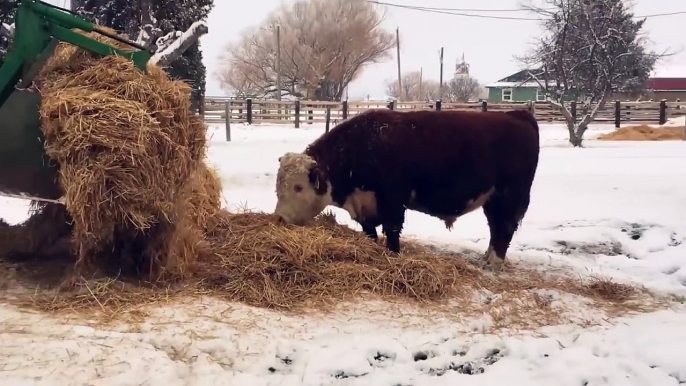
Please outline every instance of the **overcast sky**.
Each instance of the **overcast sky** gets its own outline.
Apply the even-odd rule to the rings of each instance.
[[[386,14],[384,27],[393,32],[399,26],[401,42],[401,67],[403,72],[423,69],[425,78],[439,79],[440,69],[438,51],[444,46],[444,79],[450,79],[457,59],[464,55],[470,66],[471,75],[484,84],[498,80],[518,70],[518,65],[512,56],[524,53],[541,30],[538,21],[490,19],[440,14],[385,6]],[[208,20],[209,34],[200,39],[207,71],[207,96],[220,96],[224,94],[213,75],[218,66],[218,57],[227,43],[237,40],[242,31],[263,21],[268,13],[274,10],[282,3],[289,3],[294,0],[214,0],[215,6]],[[678,54],[667,59],[657,72],[666,76],[686,76],[686,14],[652,17],[647,20],[645,29],[656,48],[676,50]],[[364,98],[368,93],[373,99],[385,96],[384,81],[396,77],[396,61],[394,56],[386,62],[365,67],[359,78],[349,86],[350,99]],[[387,3],[428,7],[447,8],[507,10],[520,8],[521,3],[540,0],[378,0]],[[686,0],[633,0],[636,15],[645,15],[686,11]],[[485,15],[528,18],[537,16],[527,12],[470,12]],[[68,7],[69,0],[48,0],[52,3]]]
[[[403,71],[419,70],[422,66],[426,78],[438,79],[440,71],[438,51],[444,46],[444,79],[452,76],[456,59],[464,53],[466,60],[470,65],[470,74],[484,84],[495,81],[518,70],[518,65],[512,56],[523,52],[541,31],[538,21],[488,19],[440,14],[397,8],[387,7],[384,27],[391,31],[399,26],[401,41],[401,67]],[[293,0],[255,0],[249,1],[215,0],[215,7],[208,20],[210,34],[202,38],[201,45],[208,71],[207,96],[225,95],[212,75],[217,68],[218,56],[226,44],[237,39],[242,31],[263,21],[267,14],[283,2],[287,3]],[[686,14],[649,18],[645,24],[650,38],[657,47],[683,51],[669,59],[669,65],[683,65],[686,71],[686,27]],[[357,80],[350,85],[349,92],[350,99],[364,98],[369,93],[372,98],[384,96],[384,80],[395,77],[397,72],[394,52],[393,58],[383,63],[368,66]],[[523,0],[379,0],[387,3],[432,7],[481,9],[517,9]],[[686,11],[686,0],[634,0],[636,15],[642,15]],[[531,18],[537,16],[527,12],[473,12],[478,14]]]

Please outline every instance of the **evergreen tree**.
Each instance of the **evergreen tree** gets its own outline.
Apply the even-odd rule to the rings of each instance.
[[[72,0],[73,4],[72,8],[81,17],[93,23],[111,28],[121,33],[125,34],[131,39],[135,39],[139,24],[140,9],[138,0]]]
[[[12,3],[8,2],[0,5],[0,22],[9,25],[14,23],[15,9],[8,6]],[[4,62],[4,58],[11,44],[11,39],[5,36],[0,35],[0,67]]]
[[[137,37],[141,22],[141,7],[140,0],[72,0],[72,9],[81,17],[96,24],[108,27],[125,34],[134,41]],[[152,0],[152,11],[158,27],[165,34],[176,31],[184,31],[197,21],[206,20],[213,6],[213,0]],[[205,93],[206,70],[202,61],[203,57],[198,42],[184,52],[182,56],[165,69],[171,77],[189,82],[193,90],[192,95],[193,110],[198,112]],[[3,23],[10,24],[14,22],[14,9],[0,6],[0,19]],[[0,36],[0,66],[10,42],[8,38]]]
[[[75,9],[78,14],[91,21],[127,34],[130,39],[136,39],[141,21],[141,13],[140,0],[71,0],[77,3]],[[152,0],[152,9],[154,18],[157,22],[156,27],[161,29],[163,35],[176,31],[185,31],[195,22],[206,19],[213,6],[213,0]],[[198,111],[204,97],[206,76],[206,70],[202,61],[203,57],[198,43],[185,51],[182,56],[165,69],[168,74],[174,78],[189,82],[193,90],[192,99],[194,111]]]
[[[213,6],[213,0],[154,0],[155,17],[158,22],[157,27],[161,29],[164,34],[178,30],[184,31],[197,21],[206,20]],[[198,111],[205,96],[206,69],[203,63],[203,55],[197,43],[184,52],[182,56],[171,64],[166,70],[172,77],[189,82],[193,90],[192,95],[193,111]]]

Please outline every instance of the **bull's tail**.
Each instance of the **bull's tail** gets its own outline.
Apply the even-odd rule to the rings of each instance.
[[[518,119],[526,122],[530,124],[535,130],[538,135],[539,127],[536,119],[534,115],[530,111],[526,110],[513,110],[511,111],[507,111],[506,114]]]

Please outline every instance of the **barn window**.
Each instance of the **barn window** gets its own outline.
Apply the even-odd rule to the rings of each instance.
[[[536,100],[539,101],[544,101],[546,100],[546,96],[545,91],[541,89],[537,89],[536,96]]]
[[[512,97],[513,91],[512,89],[503,89],[502,92],[502,100],[505,101],[512,101]]]

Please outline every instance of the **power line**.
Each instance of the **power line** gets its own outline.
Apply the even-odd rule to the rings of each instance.
[[[504,12],[527,11],[531,11],[526,9],[492,9],[494,10],[480,9],[450,8],[432,7],[427,7],[404,5],[388,3],[374,0],[366,0],[367,2],[379,5],[425,12],[458,16],[473,17],[489,19],[514,20],[533,21],[541,21],[544,19],[538,18],[532,18],[508,16],[502,16],[486,15],[463,13],[466,12]],[[684,11],[679,11],[663,13],[643,15],[633,17],[640,19],[656,17],[679,15],[686,14],[686,10]],[[546,10],[551,10],[551,8],[547,8]]]
[[[686,11],[674,11],[676,12],[662,13],[658,14],[654,14],[639,16],[635,16],[635,18],[648,18],[653,17],[668,16],[677,15],[686,14]]]
[[[385,5],[397,6],[404,7],[419,8],[424,10],[447,11],[470,12],[517,12],[530,11],[524,8],[510,9],[485,9],[463,8],[456,8],[434,7],[411,6],[383,3]],[[552,10],[555,8],[541,8],[547,10]],[[376,1],[370,1],[368,2],[379,3]]]
[[[373,0],[366,0],[367,2],[379,5],[421,11],[432,13],[441,14],[460,16],[473,17],[493,19],[516,20],[540,21],[542,19],[534,18],[527,18],[517,17],[503,16],[481,15],[456,12],[452,12],[448,10],[442,10],[438,8],[430,8],[414,6],[403,5],[387,3]]]

